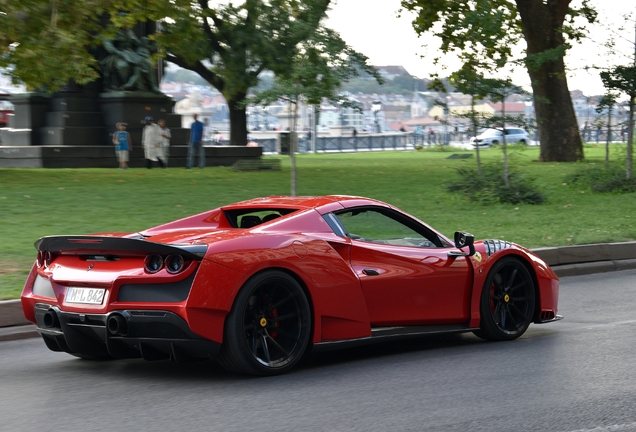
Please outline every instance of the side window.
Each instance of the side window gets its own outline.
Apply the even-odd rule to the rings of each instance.
[[[402,216],[387,209],[378,210],[367,208],[359,208],[338,212],[335,215],[349,237],[354,240],[399,246],[430,247],[441,247],[440,240],[432,233],[423,232],[424,227],[417,225],[415,221],[408,220]]]

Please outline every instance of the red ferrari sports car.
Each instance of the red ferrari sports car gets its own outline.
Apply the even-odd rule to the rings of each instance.
[[[512,340],[522,335],[530,324],[557,321],[558,278],[546,263],[528,250],[513,243],[497,240],[474,241],[472,234],[457,232],[452,241],[416,218],[388,204],[371,199],[347,196],[265,197],[232,204],[139,232],[43,237],[34,244],[39,252],[22,294],[22,307],[27,318],[34,323],[49,349],[92,359],[120,358],[169,359],[180,362],[215,358],[227,369],[247,374],[268,375],[283,373],[292,368],[308,350],[434,333],[471,331],[486,340]]]

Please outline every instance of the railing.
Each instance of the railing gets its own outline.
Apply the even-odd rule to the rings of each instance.
[[[397,134],[388,134],[364,135],[355,137],[347,136],[338,136],[318,137],[316,140],[316,152],[324,153],[371,151],[398,150],[411,150],[418,146],[433,146],[442,143],[441,135],[439,141],[423,134],[407,133],[401,133]],[[254,139],[263,149],[263,154],[275,154],[279,152],[277,148],[276,139],[272,138],[265,139]],[[308,138],[301,137],[298,143],[298,153],[311,153],[311,142]]]
[[[445,139],[444,134],[418,134],[411,132],[406,133],[361,135],[355,137],[349,136],[329,136],[317,138],[315,152],[322,153],[355,152],[394,150],[411,150],[419,146],[424,147],[429,147],[447,144],[451,142],[463,144],[469,142],[467,136],[459,134],[449,133]],[[252,141],[263,147],[263,154],[288,154],[288,145],[283,144],[282,152],[277,144],[278,138],[253,138]],[[302,135],[298,143],[298,154],[311,153],[311,141]],[[283,141],[290,136],[284,135]],[[225,141],[219,145],[228,145]]]

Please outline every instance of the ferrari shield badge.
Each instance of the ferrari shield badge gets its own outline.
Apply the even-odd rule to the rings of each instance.
[[[473,258],[478,262],[480,262],[482,261],[482,257],[480,253],[481,252],[476,251],[474,255],[473,254]]]

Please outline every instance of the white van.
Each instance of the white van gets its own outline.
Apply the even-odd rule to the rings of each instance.
[[[487,129],[476,137],[472,137],[470,141],[473,146],[486,147],[499,145],[503,143],[503,136],[501,130],[493,129]],[[518,128],[506,128],[506,144],[521,143],[527,146],[529,143],[529,135],[524,129]]]

